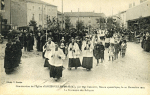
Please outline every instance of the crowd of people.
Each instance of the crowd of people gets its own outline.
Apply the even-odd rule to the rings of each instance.
[[[93,60],[94,58],[97,59],[97,66],[100,62],[99,61],[100,58],[102,63],[104,59],[104,52],[107,47],[108,49],[109,57],[109,61],[117,60],[119,52],[122,57],[124,57],[126,52],[127,45],[125,37],[116,32],[114,34],[112,37],[107,37],[107,41],[108,39],[107,43],[105,43],[105,39],[106,37],[101,37],[93,32],[94,34],[91,35],[87,34],[82,38],[78,36],[74,37],[71,37],[69,41],[65,41],[65,37],[63,35],[62,38],[61,37],[60,42],[55,42],[51,39],[53,39],[53,36],[48,36],[48,40],[44,46],[43,47],[43,56],[45,59],[44,67],[49,67],[50,71],[50,77],[52,77],[56,80],[60,79],[62,77],[63,65],[63,61],[67,56],[68,58],[68,70],[70,70],[73,68],[77,69],[78,67],[82,67],[89,71],[93,68]],[[82,60],[80,60],[80,57],[82,57]]]
[[[12,41],[10,41],[6,44],[5,53],[4,62],[4,66],[6,74],[10,74],[14,69],[15,68],[19,66],[20,63],[21,65],[21,62],[22,50],[21,50],[23,47],[19,39],[19,37],[15,37]]]
[[[68,57],[68,70],[70,70],[74,67],[76,70],[78,67],[82,67],[89,71],[93,68],[93,59],[95,58],[97,61],[97,66],[100,62],[99,61],[101,58],[101,64],[104,60],[104,54],[107,52],[103,52],[108,48],[109,57],[109,61],[113,61],[117,59],[118,57],[119,51],[122,57],[124,57],[126,52],[127,44],[124,35],[120,34],[119,32],[115,31],[112,36],[109,36],[109,34],[107,34],[103,37],[98,34],[97,32],[93,32],[89,34],[85,32],[81,32],[81,31],[77,32],[75,31],[67,32],[61,31],[63,32],[53,31],[55,32],[50,31],[47,33],[43,33],[43,32],[39,30],[33,36],[33,32],[27,32],[26,30],[18,34],[11,40],[6,44],[5,55],[4,65],[5,71],[8,74],[13,71],[14,68],[18,66],[21,62],[21,57],[22,53],[21,48],[22,50],[24,46],[24,51],[28,51],[29,52],[33,50],[33,47],[36,41],[36,48],[38,52],[42,52],[43,54],[43,58],[45,58],[44,67],[49,67],[50,71],[50,77],[52,77],[56,79],[57,80],[61,78],[62,76],[62,72],[65,67],[63,67],[64,60]],[[82,60],[80,60],[80,57],[82,57]]]

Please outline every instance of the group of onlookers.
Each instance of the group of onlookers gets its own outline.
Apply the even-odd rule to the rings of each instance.
[[[5,53],[4,62],[4,66],[6,74],[10,74],[14,69],[15,68],[19,66],[20,63],[21,65],[21,61],[22,51],[21,50],[23,47],[19,39],[19,37],[15,37],[15,38],[11,40],[6,44]]]

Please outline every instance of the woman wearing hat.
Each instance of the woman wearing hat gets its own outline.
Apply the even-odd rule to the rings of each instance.
[[[69,68],[67,69],[71,70],[72,67],[75,67],[76,70],[78,66],[79,68],[81,65],[79,58],[79,56],[80,52],[78,51],[80,51],[79,48],[78,44],[75,42],[74,38],[72,38],[72,42],[69,44],[68,51],[69,62],[68,66]]]

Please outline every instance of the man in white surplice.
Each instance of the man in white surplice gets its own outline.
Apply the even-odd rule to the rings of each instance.
[[[53,42],[51,37],[48,37],[48,42],[46,42],[46,43],[43,47],[43,52],[45,52],[45,56],[44,54],[45,60],[44,67],[49,67],[48,59],[48,55],[51,51],[55,49],[55,45],[54,42]]]
[[[50,64],[49,63],[50,67],[50,77],[52,77],[56,79],[56,81],[61,77],[62,77],[63,63],[64,58],[65,60],[65,56],[62,50],[62,49],[59,48],[57,44],[55,44],[55,49],[51,51],[48,55],[49,60],[48,61]]]
[[[68,66],[69,68],[67,69],[71,70],[72,67],[75,67],[76,70],[78,66],[79,68],[81,65],[79,58],[80,50],[78,45],[74,40],[74,38],[72,38],[72,42],[69,44],[68,51],[69,62]]]

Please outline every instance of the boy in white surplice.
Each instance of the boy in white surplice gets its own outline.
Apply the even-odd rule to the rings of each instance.
[[[75,69],[78,69],[76,68],[81,66],[81,64],[79,58],[80,51],[79,47],[77,43],[75,43],[74,38],[72,38],[72,42],[69,44],[68,51],[69,62],[68,66],[69,68],[67,69],[71,70],[72,67],[75,67]]]
[[[65,58],[65,56],[62,50],[63,49],[58,48],[58,46],[59,45],[55,44],[55,49],[51,51],[48,55],[49,60],[47,61],[51,64],[49,64],[50,68],[50,77],[56,78],[55,79],[56,81],[62,77],[63,65],[63,61]]]

